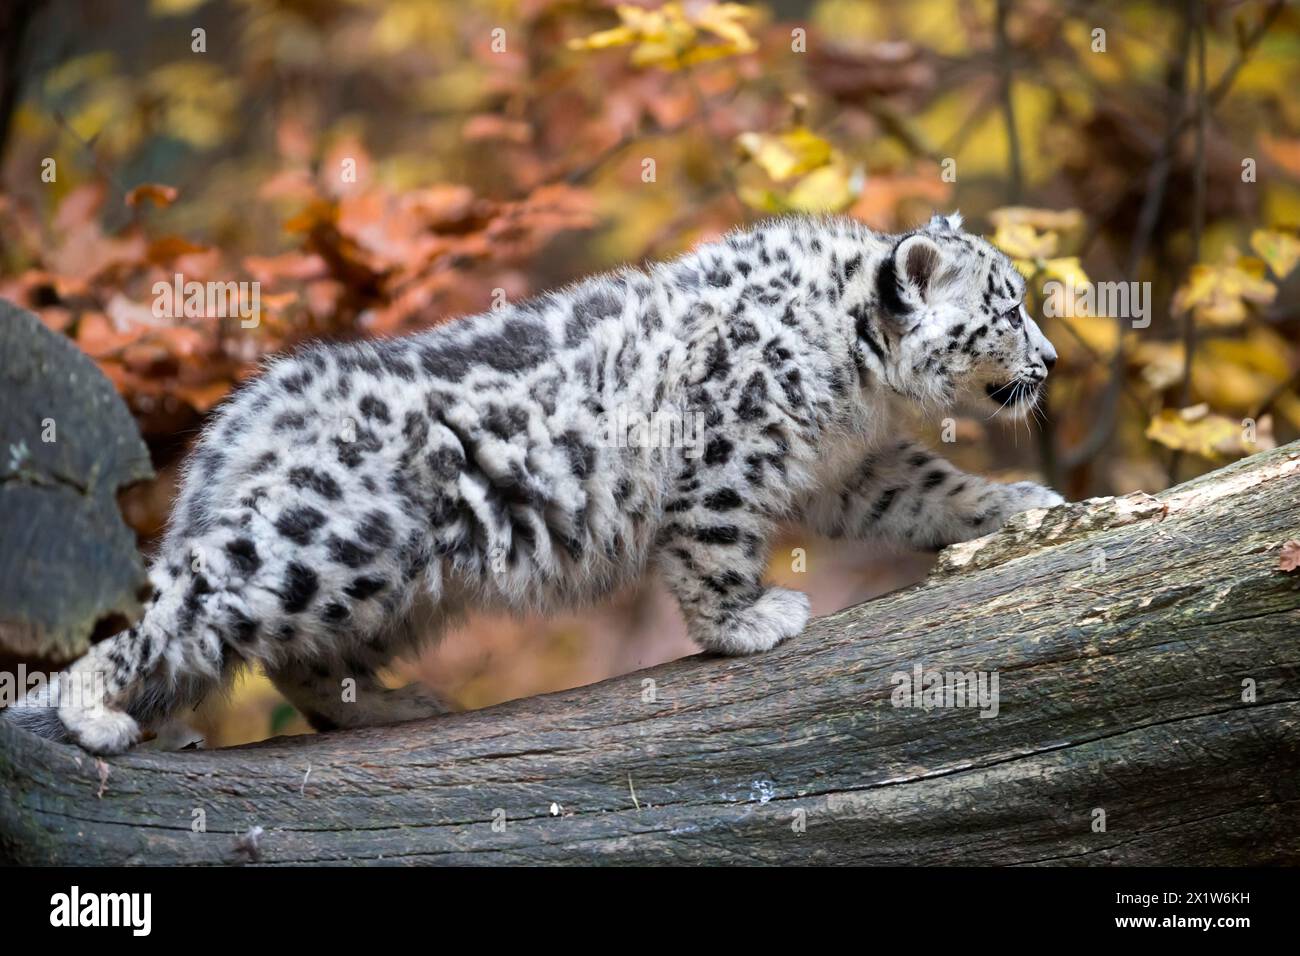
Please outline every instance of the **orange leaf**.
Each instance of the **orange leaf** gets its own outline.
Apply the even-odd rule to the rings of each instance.
[[[173,203],[178,195],[178,190],[174,187],[158,184],[151,183],[140,185],[132,189],[125,197],[126,206],[135,207],[147,200],[160,208],[165,208]]]

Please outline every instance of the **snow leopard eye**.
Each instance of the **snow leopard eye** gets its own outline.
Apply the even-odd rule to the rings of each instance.
[[[1010,323],[1013,328],[1021,325],[1022,319],[1019,305],[1017,305],[1003,313],[1002,317]]]

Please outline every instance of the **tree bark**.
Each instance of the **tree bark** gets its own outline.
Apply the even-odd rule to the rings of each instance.
[[[226,750],[131,754],[102,761],[0,724],[0,860],[28,863],[488,863],[1259,864],[1300,862],[1300,572],[1279,567],[1283,543],[1300,537],[1299,443],[1255,456],[1156,496],[1100,499],[1022,515],[996,535],[947,549],[925,583],[815,622],[803,636],[769,654],[747,659],[693,657],[591,686],[430,721],[379,729],[284,739]],[[899,673],[909,674],[921,669],[997,672],[1000,707],[992,718],[971,707],[895,707]]]

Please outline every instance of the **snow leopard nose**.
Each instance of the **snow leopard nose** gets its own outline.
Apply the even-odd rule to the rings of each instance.
[[[1036,345],[1036,351],[1045,368],[1046,372],[1051,372],[1056,365],[1058,356],[1050,341],[1040,333]]]

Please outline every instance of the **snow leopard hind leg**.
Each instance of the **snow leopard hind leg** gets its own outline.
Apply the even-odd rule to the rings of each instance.
[[[448,713],[457,709],[441,696],[417,682],[397,689],[386,686],[378,672],[405,650],[429,644],[445,630],[456,615],[422,594],[413,608],[390,625],[384,639],[362,642],[327,659],[290,659],[268,670],[268,677],[284,697],[297,708],[311,726],[319,732],[386,725],[422,719]]]
[[[418,518],[357,491],[328,502],[319,500],[319,485],[332,500],[335,490],[302,463],[287,463],[292,474],[272,479],[283,492],[271,500],[244,498],[233,507],[216,507],[192,528],[180,508],[181,528],[150,573],[157,589],[141,621],[130,629],[96,645],[64,675],[56,692],[5,712],[6,717],[45,736],[70,739],[91,753],[119,753],[136,744],[144,733],[224,687],[243,664],[256,663],[288,685],[292,676],[319,663],[329,671],[339,661],[362,661],[365,665],[345,674],[358,680],[358,706],[335,724],[349,726],[377,722],[390,711],[411,719],[417,693],[380,698],[373,672],[407,644],[395,637],[416,596],[428,590],[429,530]],[[430,715],[446,709],[423,695]],[[56,706],[58,723],[49,719]]]

